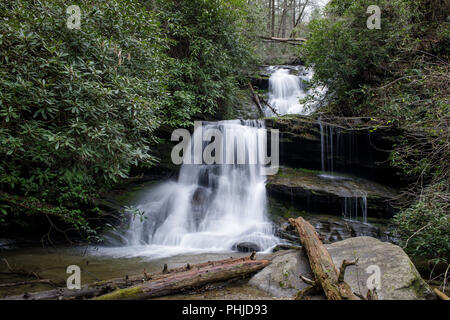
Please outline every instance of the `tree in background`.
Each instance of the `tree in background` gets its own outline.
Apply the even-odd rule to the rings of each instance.
[[[319,1],[315,0],[261,0],[256,1],[259,5],[263,4],[267,13],[268,21],[267,25],[270,26],[266,29],[271,33],[261,35],[265,35],[273,37],[292,38],[302,33],[302,26],[308,19],[311,13],[315,9],[319,7]],[[253,3],[254,7],[257,4]]]

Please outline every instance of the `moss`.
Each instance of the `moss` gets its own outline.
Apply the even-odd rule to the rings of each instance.
[[[410,260],[409,262],[410,266],[413,274],[414,274],[414,277],[408,285],[408,287],[412,289],[415,293],[417,297],[424,298],[427,287],[427,285],[423,279],[421,277],[419,273],[412,262]]]
[[[112,292],[110,293],[96,298],[96,300],[119,300],[134,299],[138,298],[139,294],[143,291],[141,287],[132,287],[130,288],[120,289]]]

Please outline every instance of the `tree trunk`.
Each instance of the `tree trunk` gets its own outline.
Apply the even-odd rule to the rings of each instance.
[[[310,0],[306,0],[302,7],[302,8],[296,21],[294,24],[293,29],[292,29],[290,37],[295,37],[295,29],[300,22],[302,21],[304,12],[306,7],[308,4]]]
[[[299,234],[301,242],[303,245],[307,253],[312,272],[315,276],[315,283],[321,287],[329,300],[358,300],[347,283],[343,281],[345,269],[345,267],[354,263],[349,263],[344,260],[340,275],[329,253],[319,238],[317,233],[312,225],[301,217],[294,219],[289,219],[289,223],[294,226]]]
[[[275,35],[275,0],[272,0],[272,7],[271,5],[272,13],[271,11],[272,16],[271,27],[271,36],[274,37]]]
[[[221,282],[233,279],[243,278],[267,266],[270,262],[266,260],[252,260],[248,258],[235,259],[225,260],[218,264],[199,268],[193,267],[187,269],[183,272],[179,272],[167,275],[167,276],[157,280],[151,280],[136,286],[124,289],[120,289],[94,299],[98,300],[125,300],[146,299],[173,294],[200,287],[210,283]]]
[[[296,17],[296,0],[293,0],[292,11],[292,30],[295,27]],[[292,33],[292,32],[291,30],[291,35]]]

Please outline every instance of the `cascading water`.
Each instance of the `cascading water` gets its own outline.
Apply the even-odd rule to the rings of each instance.
[[[335,180],[348,179],[348,177],[343,177],[335,174],[334,162],[334,158],[343,158],[347,155],[340,154],[341,130],[330,125],[324,124],[319,116],[318,122],[320,127],[321,141],[321,168],[322,174],[320,175],[322,178]],[[358,212],[361,212],[361,216],[364,223],[367,223],[367,195],[363,194],[358,190],[354,190],[347,196],[343,198],[343,217],[352,220],[358,219]],[[349,150],[348,159],[352,159],[353,153],[357,153],[353,150],[354,142],[354,137],[351,133],[349,136]]]
[[[361,214],[362,219],[364,223],[367,223],[367,195],[362,195],[364,196],[344,197],[344,207],[343,214],[344,218],[346,218],[350,220],[356,220],[358,217],[358,212],[362,213]]]
[[[272,67],[267,68],[267,71],[272,73],[269,79],[269,99],[268,103],[272,108],[276,110],[279,115],[290,114],[299,114],[306,115],[311,113],[316,108],[318,103],[323,97],[326,90],[322,87],[312,90],[307,89],[304,83],[311,81],[313,74],[313,69],[307,69],[301,66],[294,67],[290,66],[280,67]],[[300,103],[300,99],[306,98],[308,96],[315,96],[314,101],[305,103]],[[265,109],[266,116],[274,116],[272,110],[268,107]],[[291,74],[292,68],[300,75]]]
[[[144,247],[149,255],[168,255],[193,251],[204,251],[211,252],[232,250],[238,243],[250,243],[257,246],[262,252],[281,242],[274,234],[271,223],[266,216],[266,201],[265,176],[260,174],[261,165],[257,164],[212,165],[204,164],[183,164],[177,181],[166,182],[151,191],[142,199],[137,208],[144,212],[144,222],[137,218],[131,221],[126,237],[127,246]],[[204,134],[205,129],[216,129],[223,133],[223,137],[233,136],[238,137],[245,147],[246,164],[258,153],[258,139],[265,133],[263,121],[239,121],[235,120],[204,124],[203,130],[195,129],[193,140]],[[187,149],[194,151],[194,143]],[[227,151],[223,148],[224,158]],[[188,153],[184,157],[192,155]]]
[[[334,165],[334,160],[335,156],[339,156],[340,129],[322,123],[320,116],[318,122],[320,127],[321,143],[321,171],[324,172],[326,171],[330,173],[332,178],[333,175],[335,170]]]
[[[285,69],[281,68],[274,72],[269,79],[269,104],[280,114],[303,113],[303,106],[299,103],[299,99],[304,98],[306,95],[299,77],[291,74],[289,69]],[[266,115],[271,116],[272,111],[268,109],[266,111]]]

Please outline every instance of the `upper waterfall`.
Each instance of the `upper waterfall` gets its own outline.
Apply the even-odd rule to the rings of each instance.
[[[298,114],[307,115],[314,111],[318,103],[324,92],[324,88],[319,88],[316,90],[312,90],[307,87],[307,83],[311,81],[313,76],[313,70],[302,66],[282,66],[278,67],[272,66],[265,69],[272,74],[269,79],[269,105],[281,115],[288,114]],[[316,96],[311,101],[302,103],[300,100],[312,95]],[[271,109],[266,106],[265,114],[270,117],[274,115]]]

